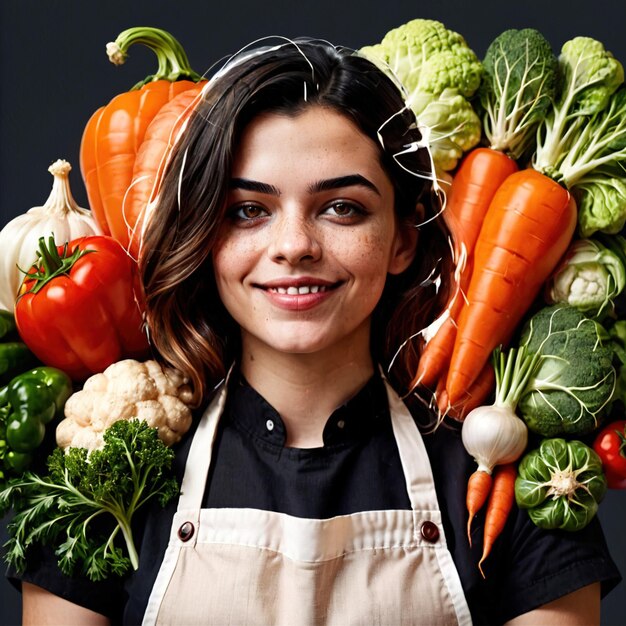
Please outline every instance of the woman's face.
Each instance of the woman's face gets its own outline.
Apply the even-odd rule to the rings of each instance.
[[[388,273],[400,273],[410,265],[415,249],[415,231],[399,227],[395,214],[393,186],[380,165],[377,145],[340,113],[313,106],[295,117],[271,114],[258,117],[245,129],[234,163],[224,222],[213,256],[216,283],[223,304],[241,328],[244,355],[254,357],[261,350],[297,354],[310,354],[327,350],[346,356],[356,351],[369,351],[370,318],[383,290]]]

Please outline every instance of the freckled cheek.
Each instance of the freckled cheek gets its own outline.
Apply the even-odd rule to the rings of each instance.
[[[351,242],[344,247],[340,253],[344,259],[347,266],[351,269],[354,274],[359,274],[364,277],[369,276],[371,281],[374,282],[381,277],[385,278],[388,260],[389,250],[389,245],[385,238],[374,234],[366,234]]]
[[[234,239],[218,241],[212,252],[213,264],[216,274],[224,276],[228,276],[245,273],[249,269],[250,261],[253,257],[255,252],[255,247],[250,242],[240,241]]]

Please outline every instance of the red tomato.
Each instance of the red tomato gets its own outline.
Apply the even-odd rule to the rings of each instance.
[[[610,423],[601,430],[596,437],[593,447],[600,457],[602,461],[606,476],[609,488],[618,489],[626,489],[626,420],[619,420]]]
[[[59,368],[78,381],[102,371],[111,364],[123,358],[139,358],[147,353],[148,343],[143,328],[143,316],[141,292],[135,262],[113,238],[106,236],[91,236],[78,239],[57,248],[51,238],[47,244],[40,238],[39,260],[24,280],[15,307],[15,317],[18,330],[24,342],[44,364]]]

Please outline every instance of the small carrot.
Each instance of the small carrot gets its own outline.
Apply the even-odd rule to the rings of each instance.
[[[467,295],[468,301],[460,313],[456,339],[446,383],[450,404],[454,404],[462,400],[466,389],[470,387],[498,345],[505,345],[535,298],[541,287],[568,247],[576,226],[577,212],[575,201],[567,190],[548,177],[531,168],[513,174],[506,179],[495,194],[484,221],[474,252],[474,267]]]
[[[484,404],[487,399],[495,387],[495,376],[493,367],[491,363],[487,363],[476,380],[475,380],[470,389],[466,391],[465,397],[455,405],[450,404],[447,392],[444,384],[442,389],[438,391],[438,408],[440,412],[449,416],[457,420],[462,421],[469,412],[475,408]]]
[[[466,496],[466,505],[469,517],[468,518],[467,531],[470,547],[472,543],[471,536],[471,525],[474,517],[484,505],[488,498],[492,487],[492,474],[482,469],[478,469],[471,474],[468,482]]]
[[[515,463],[510,463],[497,466],[494,472],[493,485],[487,506],[484,529],[483,550],[482,556],[479,562],[479,568],[484,579],[485,577],[482,564],[488,556],[495,541],[502,531],[506,523],[509,514],[513,506],[515,482],[517,474],[517,468]]]
[[[419,360],[416,374],[411,384],[411,388],[419,385],[431,389],[436,386],[439,378],[443,377],[453,350],[456,333],[456,319],[463,304],[463,294],[457,293],[447,307],[448,315],[431,339],[426,344]]]
[[[465,293],[470,282],[473,252],[484,219],[491,201],[497,190],[504,180],[518,169],[516,162],[501,151],[481,147],[473,150],[466,155],[453,179],[442,216],[452,238],[454,259],[456,267],[455,276],[456,286],[446,306],[447,317],[435,334],[426,344],[419,361],[417,372],[412,385],[420,384],[428,388],[434,388],[443,370],[449,363],[454,344],[458,316],[465,302]]]

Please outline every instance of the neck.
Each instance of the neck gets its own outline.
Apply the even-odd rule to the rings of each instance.
[[[297,354],[275,353],[267,354],[264,346],[244,338],[242,354],[241,369],[248,382],[278,411],[285,425],[287,433],[286,446],[302,448],[319,447],[323,445],[323,429],[332,412],[356,394],[373,374],[373,364],[369,350],[369,341],[361,349],[333,350],[325,354]]]

